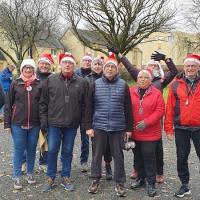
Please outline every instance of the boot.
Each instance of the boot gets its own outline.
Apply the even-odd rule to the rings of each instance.
[[[148,184],[147,188],[147,192],[149,197],[153,197],[157,194],[156,193],[155,185],[151,184]]]

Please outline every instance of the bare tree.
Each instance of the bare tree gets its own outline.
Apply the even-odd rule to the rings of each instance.
[[[41,38],[45,39],[44,36],[45,35],[46,39],[53,30],[54,26],[57,19],[57,12],[56,5],[50,8],[49,2],[45,0],[0,0],[0,35],[1,41],[5,41],[8,43],[7,48],[0,46],[0,51],[4,53],[8,57],[12,60],[12,62],[18,66],[20,64],[28,50],[31,49],[35,42],[39,41]]]
[[[144,39],[154,32],[161,31],[169,31],[172,27],[170,23],[174,16],[175,12],[169,9],[168,5],[169,1],[167,0],[60,0],[61,9],[65,18],[69,21],[72,27],[74,32],[78,37],[81,42],[86,46],[92,49],[106,53],[104,48],[100,48],[109,45],[113,45],[117,46],[122,53],[126,54],[134,47],[138,44]],[[87,42],[85,35],[80,31],[80,25],[86,28],[95,35],[96,39],[96,44]]]

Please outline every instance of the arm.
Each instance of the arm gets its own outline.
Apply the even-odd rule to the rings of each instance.
[[[126,130],[124,131],[128,132],[132,132],[133,126],[133,117],[132,106],[130,93],[128,85],[126,85],[125,92],[125,103],[124,101],[125,112],[126,128]]]
[[[48,122],[48,100],[49,102],[48,93],[48,78],[47,80],[42,82],[42,90],[39,103],[39,115],[40,119],[41,127],[43,127],[43,128],[47,126]]]
[[[144,121],[147,127],[152,125],[154,124],[163,117],[165,110],[165,105],[163,97],[161,93],[160,93],[158,97],[156,103],[155,101],[156,105],[156,109],[155,110],[151,115],[144,119]]]
[[[1,109],[5,102],[4,101],[5,96],[4,93],[1,83],[0,86],[0,109]]]
[[[123,55],[119,53],[118,56],[120,59],[120,60],[130,74],[135,81],[137,81],[137,77],[140,70],[139,70],[130,63],[128,59],[124,56],[121,56]]]
[[[95,87],[95,83],[94,83],[89,86],[87,98],[86,102],[86,106],[84,116],[84,121],[83,125],[84,129],[89,130],[93,128],[92,125],[92,121],[94,110],[94,97]]]
[[[177,75],[178,71],[176,67],[171,58],[167,58],[166,60],[165,58],[165,62],[169,70],[169,71],[164,78],[162,84],[163,88],[164,88],[173,80],[176,75]]]
[[[168,97],[166,107],[165,117],[164,124],[164,128],[167,135],[171,135],[174,134],[173,122],[175,111],[174,113],[175,109],[175,105],[176,99],[173,92],[173,85],[171,85],[169,89]]]
[[[15,86],[15,82],[14,80],[11,84],[10,88],[7,95],[6,96],[5,100],[4,115],[4,127],[5,129],[10,128],[11,128],[12,111],[13,107],[14,99],[15,95],[15,91],[14,84]]]

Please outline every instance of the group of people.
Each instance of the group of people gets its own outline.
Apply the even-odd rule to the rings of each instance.
[[[126,196],[125,184],[126,178],[123,150],[127,141],[132,140],[136,144],[133,150],[134,157],[131,178],[136,178],[130,186],[133,190],[147,185],[147,195],[153,198],[156,194],[156,182],[160,183],[164,182],[163,164],[163,148],[162,139],[163,125],[168,139],[172,141],[175,134],[178,175],[182,184],[175,194],[176,198],[190,194],[189,183],[188,157],[190,150],[190,139],[193,140],[197,155],[200,160],[200,106],[199,102],[200,80],[199,72],[200,68],[200,56],[194,54],[188,55],[183,64],[183,71],[179,74],[172,60],[163,54],[156,52],[151,55],[151,59],[144,68],[140,70],[134,67],[119,51],[116,47],[109,47],[109,55],[107,59],[100,57],[92,58],[91,54],[86,54],[82,59],[80,68],[75,71],[76,62],[74,56],[69,52],[59,54],[59,63],[61,72],[52,74],[50,70],[53,63],[53,59],[50,54],[42,54],[39,59],[37,68],[33,59],[24,59],[20,67],[20,77],[12,81],[5,99],[4,129],[11,132],[14,146],[13,153],[14,188],[22,189],[22,164],[26,162],[28,185],[36,182],[34,175],[34,167],[38,138],[42,137],[44,141],[41,145],[48,144],[48,151],[45,147],[40,154],[40,166],[47,174],[47,182],[43,188],[43,193],[53,189],[56,177],[58,154],[61,148],[61,155],[60,159],[62,164],[61,175],[61,185],[68,191],[73,191],[75,187],[71,179],[71,165],[73,157],[73,149],[78,127],[80,126],[81,138],[81,150],[80,163],[82,172],[88,172],[89,138],[91,138],[92,148],[91,175],[92,182],[88,189],[89,193],[95,194],[99,191],[100,181],[102,174],[102,157],[104,156],[107,181],[113,179],[116,183],[115,187],[116,195],[122,197]],[[129,87],[125,81],[120,78],[118,60],[122,63],[136,82],[135,86]],[[168,99],[165,107],[162,91],[170,82]],[[169,70],[166,74],[162,69],[160,62],[164,60]],[[113,176],[110,162],[114,159],[114,176]]]

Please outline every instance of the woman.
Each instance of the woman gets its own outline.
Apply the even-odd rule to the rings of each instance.
[[[8,93],[5,105],[5,114],[4,127],[7,131],[11,129],[11,132],[14,145],[13,161],[14,175],[14,189],[22,189],[22,180],[21,178],[22,174],[21,169],[22,165],[23,155],[26,149],[27,171],[27,180],[29,184],[33,184],[36,182],[33,173],[34,166],[36,153],[36,149],[40,127],[39,114],[39,104],[41,89],[40,81],[36,79],[35,68],[36,68],[34,60],[30,59],[24,59],[20,67],[20,77],[12,82]]]
[[[147,70],[142,70],[138,73],[137,82],[137,87],[131,87],[130,90],[132,103],[132,107],[134,120],[134,130],[132,134],[132,139],[136,141],[135,155],[139,158],[138,163],[138,177],[136,181],[131,184],[131,189],[136,189],[142,187],[145,183],[145,177],[148,184],[147,190],[148,196],[152,197],[156,195],[155,185],[156,179],[156,149],[159,144],[161,137],[162,128],[161,125],[161,118],[163,117],[165,108],[164,101],[162,94],[159,90],[152,85],[152,78],[151,73]]]

